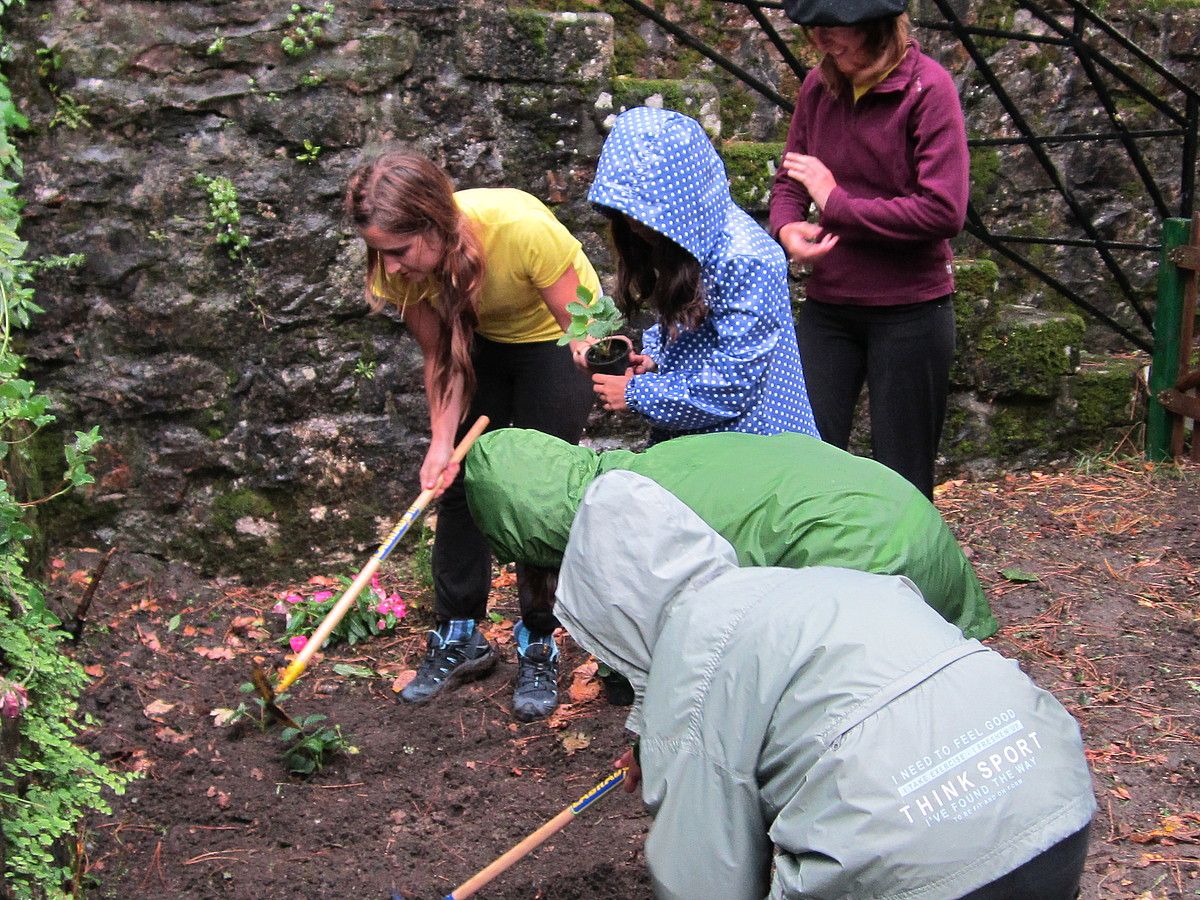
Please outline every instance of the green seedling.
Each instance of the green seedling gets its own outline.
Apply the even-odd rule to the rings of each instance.
[[[284,763],[289,771],[298,775],[311,775],[323,769],[329,758],[341,752],[358,753],[357,748],[351,745],[342,734],[339,726],[325,726],[320,724],[327,718],[319,714],[313,714],[303,718],[296,727],[284,728],[279,737],[288,745],[283,753]]]
[[[577,300],[567,304],[566,309],[571,315],[571,320],[563,335],[558,341],[558,345],[565,345],[571,342],[583,340],[589,337],[599,340],[617,334],[625,323],[625,319],[612,298],[603,294],[595,298],[589,289],[581,285],[577,289]]]

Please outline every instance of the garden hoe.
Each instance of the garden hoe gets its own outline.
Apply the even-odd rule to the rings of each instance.
[[[302,675],[312,657],[322,645],[401,538],[434,497],[441,486],[441,476],[433,489],[425,489],[405,512],[395,527],[337,602],[326,615],[308,641],[288,666],[274,689],[262,668],[256,665],[252,672],[252,681],[259,696],[263,702],[268,719],[296,727],[296,723],[276,704],[276,696],[284,691]],[[474,442],[484,431],[489,423],[488,416],[480,416],[452,452],[450,462],[460,464]]]
[[[577,816],[596,801],[607,794],[623,782],[628,770],[623,767],[616,770],[577,801],[563,810],[495,860],[445,896],[442,900],[465,900],[471,896],[571,822]],[[406,900],[402,895],[394,894],[392,900]]]

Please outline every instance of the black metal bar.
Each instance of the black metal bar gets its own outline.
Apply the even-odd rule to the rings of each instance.
[[[802,82],[807,74],[809,68],[803,65],[792,52],[786,42],[763,12],[761,4],[747,1],[746,6],[776,49],[780,54],[783,60]]]
[[[1127,137],[1138,139],[1187,137],[1187,130],[1183,128],[1171,128],[1169,129],[1147,129],[1112,132],[1071,133],[1042,136],[998,138],[976,138],[968,140],[969,146],[980,146],[1027,145],[1033,143],[1048,145],[1081,142],[1099,142],[1120,141]]]
[[[1197,91],[1148,54],[1085,4],[1076,0],[1069,0],[1077,15],[1082,15],[1089,19],[1092,23],[1146,66],[1178,90],[1191,97],[1197,96]],[[1029,0],[1022,0],[1021,5],[1029,7],[1033,5]]]
[[[1062,237],[1040,237],[989,232],[994,239],[1007,243],[1047,245],[1056,246],[1070,246],[1094,248],[1101,245],[1111,249],[1157,252],[1161,252],[1161,245],[1134,242],[1112,241],[1099,241]]]
[[[701,41],[695,38],[654,9],[638,0],[622,0],[625,4],[654,22],[682,43],[700,53],[779,106],[790,114],[793,109],[793,104],[781,96],[775,89],[733,62],[710,48]]]
[[[965,227],[966,231],[994,250],[1085,310],[1140,349],[1148,353],[1154,352],[1152,342],[1134,333],[1066,285],[1006,246],[993,240],[989,232],[984,228],[975,214]]]
[[[1092,85],[1109,119],[1120,135],[1120,139],[1133,166],[1143,183],[1159,218],[1164,219],[1170,217],[1166,201],[1153,174],[1150,170],[1134,140],[1129,136],[1121,121],[1117,106],[1091,58],[1084,47],[1084,20],[1076,11],[1073,31],[1077,59]]]
[[[1023,135],[1032,136],[1032,130],[976,45],[970,35],[960,32],[961,20],[947,0],[934,0],[947,20],[955,27],[954,31],[972,59],[976,67],[1016,127]],[[1064,199],[1076,221],[1088,237],[1097,241],[1102,240],[1090,219],[1078,202],[1043,147],[1034,143],[1027,147],[1049,177],[1053,186]],[[1136,299],[1128,278],[1116,260],[1101,246],[1096,246],[1097,253],[1147,328],[1152,328],[1151,317]]]
[[[1106,55],[1097,53],[1085,44],[1074,43],[1077,55],[1082,51],[1142,99],[1156,108],[1161,113],[1181,125],[1185,124],[1185,116],[1127,72],[1118,64]],[[1064,26],[1052,15],[1030,0],[1021,0],[1021,4],[1048,26],[1069,39],[1074,39],[1071,31]],[[1191,92],[1184,88],[1185,95]]]
[[[1180,218],[1191,218],[1194,212],[1196,171],[1197,167],[1198,139],[1200,132],[1200,98],[1193,94],[1188,96],[1186,106],[1187,127],[1183,146],[1183,166],[1181,182]]]

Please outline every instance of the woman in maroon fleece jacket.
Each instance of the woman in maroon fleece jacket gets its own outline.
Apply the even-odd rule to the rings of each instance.
[[[770,205],[770,228],[791,259],[812,269],[797,332],[812,405],[821,436],[841,448],[847,447],[855,404],[865,379],[869,389],[873,455],[932,496],[934,463],[943,424],[955,338],[950,239],[962,229],[967,206],[969,161],[962,112],[951,76],[910,39],[905,0],[788,0],[787,10],[824,57],[802,84],[781,168],[775,178]],[[808,221],[812,204],[818,211],[817,222]]]

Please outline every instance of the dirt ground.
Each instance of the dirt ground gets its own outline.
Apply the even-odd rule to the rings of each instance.
[[[276,666],[286,658],[275,604],[290,591],[313,592],[337,572],[302,572],[295,584],[256,587],[196,579],[177,568],[128,552],[115,557],[100,583],[77,655],[95,677],[83,705],[98,720],[89,740],[110,764],[144,774],[88,831],[83,889],[88,897],[439,898],[602,780],[625,745],[623,709],[608,705],[588,676],[587,658],[567,640],[562,685],[567,703],[551,721],[520,725],[511,715],[513,592],[507,572],[497,575],[491,636],[502,644],[503,661],[494,674],[425,708],[399,706],[391,684],[422,657],[427,613],[416,607],[393,634],[319,656],[284,705],[294,717],[324,713],[356,747],[307,779],[286,773],[278,728],[218,727],[212,711],[237,705],[254,659]],[[1200,472],[1126,459],[1063,472],[1020,474],[995,482],[949,482],[939,488],[938,504],[968,550],[1004,627],[990,642],[1058,696],[1082,724],[1099,805],[1083,895],[1090,898],[1200,897]],[[493,898],[642,900],[651,896],[641,851],[648,823],[636,797],[615,791],[479,894]],[[53,592],[69,614],[100,557],[96,550],[61,551],[54,567]],[[425,592],[407,564],[388,560],[382,583],[418,608]]]

